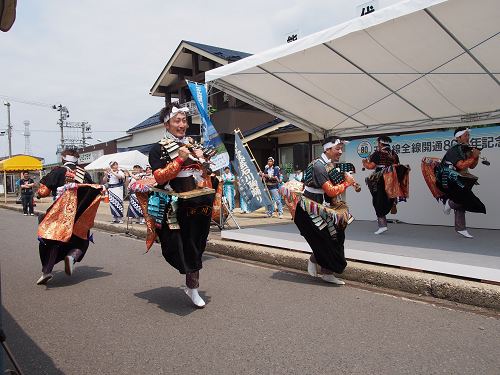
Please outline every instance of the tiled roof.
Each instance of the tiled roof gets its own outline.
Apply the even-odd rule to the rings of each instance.
[[[253,134],[266,129],[270,127],[281,123],[285,121],[281,119],[276,118],[276,119],[269,122],[261,125],[255,128],[249,130],[243,133],[243,137],[247,137]],[[289,124],[287,125],[279,128],[279,131],[288,130],[298,130],[298,129],[295,125]],[[278,130],[273,130],[276,131]]]
[[[163,123],[160,120],[159,116],[160,112],[159,112],[144,121],[130,129],[126,132],[130,132],[150,127],[156,125]]]
[[[128,147],[124,148],[117,148],[117,152],[123,152],[132,151],[136,150],[146,155],[147,153],[148,155],[151,149],[156,143],[154,143],[150,144],[137,146]]]
[[[253,55],[248,53],[237,51],[231,50],[223,48],[187,41],[184,40],[184,42],[200,49],[213,55],[223,59],[230,62],[239,60],[243,58]]]

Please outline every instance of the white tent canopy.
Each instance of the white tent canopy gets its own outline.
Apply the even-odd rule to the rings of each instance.
[[[293,42],[206,72],[206,81],[213,81],[215,87],[318,136],[328,134],[347,136],[365,136],[383,133],[393,134],[439,128],[500,122],[500,0],[407,0]]]
[[[98,170],[105,170],[110,168],[109,162],[113,161],[118,162],[119,169],[126,170],[132,170],[134,165],[139,165],[144,166],[148,164],[148,157],[136,150],[130,151],[106,155],[104,155],[99,158],[85,167],[85,169],[89,171]]]

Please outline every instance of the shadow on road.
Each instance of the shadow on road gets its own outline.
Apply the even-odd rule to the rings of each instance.
[[[6,342],[20,368],[24,374],[38,374],[65,375],[62,371],[58,369],[50,357],[43,352],[31,339],[16,322],[7,310],[3,308],[3,327],[7,338]],[[5,368],[14,370],[14,367],[11,363],[7,355],[5,353]]]
[[[69,286],[70,285],[75,285],[88,280],[95,279],[112,275],[112,273],[108,272],[101,271],[104,267],[93,267],[85,265],[75,267],[72,277],[67,276],[64,271],[52,271],[53,277],[47,283],[45,286],[49,289]]]
[[[319,277],[313,277],[308,275],[304,275],[296,273],[291,273],[279,271],[274,273],[274,274],[269,278],[275,280],[291,282],[303,284],[316,284],[321,287],[341,287],[341,285],[337,285],[325,282]]]
[[[175,314],[179,316],[186,316],[197,310],[197,309],[190,299],[181,288],[165,286],[133,294],[136,295],[135,296],[146,300],[150,303],[155,304],[165,312]],[[199,291],[199,295],[203,298],[207,305],[210,303],[211,298],[206,295],[204,291]]]

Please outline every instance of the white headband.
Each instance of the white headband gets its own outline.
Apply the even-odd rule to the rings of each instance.
[[[115,163],[119,164],[118,163],[116,160],[111,160],[109,163],[110,168],[114,163]]]
[[[67,155],[62,157],[63,159],[69,162],[77,162],[78,160],[78,158],[71,155]]]
[[[164,118],[164,122],[166,122],[168,121],[180,112],[187,113],[185,112],[189,112],[189,108],[185,107],[177,108],[179,107],[173,107],[172,110],[169,115],[168,115]]]
[[[460,137],[467,132],[468,132],[471,130],[467,128],[468,129],[466,129],[462,131],[457,132],[455,135],[456,138]]]
[[[331,142],[326,143],[323,147],[324,147],[324,151],[325,151],[330,148],[334,147],[339,144],[342,143],[346,145],[349,144],[349,141],[339,139],[335,139],[337,140],[333,143]]]

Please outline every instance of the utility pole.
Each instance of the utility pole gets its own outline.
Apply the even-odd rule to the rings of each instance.
[[[60,117],[58,121],[58,125],[60,126],[60,137],[61,143],[58,148],[58,152],[62,152],[65,148],[64,128],[65,122],[69,117],[69,113],[68,109],[60,104],[58,105],[53,105],[52,108],[60,112]]]
[[[10,104],[8,101],[4,100],[4,105],[7,106],[8,114],[8,134],[9,152],[9,158],[13,157],[12,156],[12,152],[11,137],[11,131],[10,112]]]
[[[25,149],[24,154],[27,155],[31,156],[32,154],[31,148],[30,145],[30,130],[29,132],[30,121],[26,120],[24,121],[25,129],[24,133],[25,139]]]

